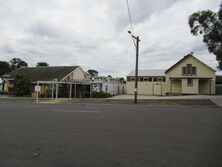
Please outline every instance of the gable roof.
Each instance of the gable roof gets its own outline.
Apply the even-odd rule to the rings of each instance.
[[[56,79],[59,81],[76,69],[80,66],[53,66],[49,67],[43,66],[41,67],[36,67],[20,68],[11,72],[7,74],[7,75],[11,76],[8,78],[14,78],[16,74],[21,73],[22,73],[28,76],[31,80],[32,81],[51,81],[55,79]]]
[[[176,66],[189,57],[191,57],[195,59],[205,66],[214,71],[215,73],[216,71],[212,68],[208,66],[208,65],[204,63],[200,60],[195,57],[191,54],[189,54],[185,56],[180,60],[168,69],[164,72],[167,73],[168,72]]]
[[[138,70],[138,76],[165,76],[165,69],[145,69],[143,70]],[[135,76],[135,70],[133,70],[126,76]]]

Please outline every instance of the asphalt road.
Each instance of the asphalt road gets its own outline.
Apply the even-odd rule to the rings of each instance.
[[[178,107],[157,107],[117,105],[80,105],[76,104],[62,105],[26,104],[6,104],[0,103],[0,167],[95,167],[193,167],[222,167],[222,108],[200,108]]]

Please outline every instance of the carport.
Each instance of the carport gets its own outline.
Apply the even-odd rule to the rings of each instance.
[[[69,85],[69,97],[71,100],[73,92],[74,94],[74,98],[78,97],[77,96],[77,93],[79,93],[80,97],[81,98],[83,94],[89,94],[87,95],[91,96],[91,84],[89,83],[70,82],[53,81],[37,81],[35,92],[36,92],[36,99],[37,103],[39,99],[39,94],[41,87],[40,85],[42,84],[45,85],[51,85],[52,90],[51,91],[51,99],[54,99],[54,89],[56,90],[55,93],[55,99],[57,100],[58,98],[59,84],[65,85]],[[82,88],[83,86],[87,86],[89,87],[89,91],[88,92],[86,88],[85,91],[81,92],[79,89],[79,92],[77,88]],[[74,89],[73,91],[73,87],[74,85]]]

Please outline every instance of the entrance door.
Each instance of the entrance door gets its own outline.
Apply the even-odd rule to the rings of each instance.
[[[161,96],[162,94],[162,85],[160,84],[154,84],[153,87],[153,95]]]

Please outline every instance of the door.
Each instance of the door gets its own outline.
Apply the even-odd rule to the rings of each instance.
[[[153,95],[161,96],[162,94],[162,85],[160,84],[154,84],[153,87]]]

